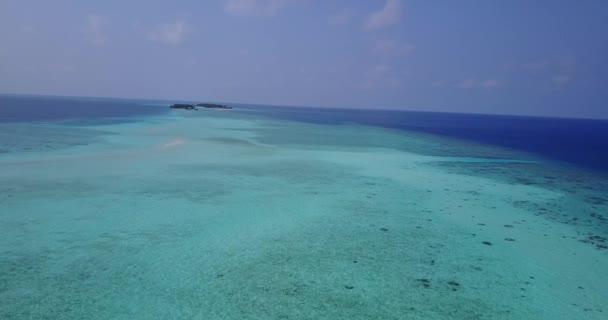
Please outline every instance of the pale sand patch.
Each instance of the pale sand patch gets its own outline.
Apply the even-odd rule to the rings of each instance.
[[[181,138],[177,138],[169,142],[162,145],[161,147],[164,149],[174,147],[185,143],[186,141],[186,140]]]
[[[71,155],[57,156],[52,156],[44,158],[31,159],[14,161],[1,161],[2,165],[29,165],[55,162],[90,158],[98,159],[105,158],[130,157],[150,153],[148,152],[158,151],[158,149],[169,149],[186,143],[186,140],[181,138],[177,138],[166,143],[146,148],[133,148],[123,151],[118,151],[95,153],[88,153]]]

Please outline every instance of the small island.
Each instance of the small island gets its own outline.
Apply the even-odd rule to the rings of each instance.
[[[224,105],[209,103],[199,103],[197,104],[174,104],[170,106],[170,108],[175,109],[194,110],[198,110],[198,108],[219,109],[232,109],[232,107]]]

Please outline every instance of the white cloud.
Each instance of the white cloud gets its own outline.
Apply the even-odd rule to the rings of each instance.
[[[546,69],[550,67],[552,63],[551,61],[547,60],[537,60],[539,61],[535,61],[523,64],[523,68],[533,71],[541,71]]]
[[[469,89],[474,88],[478,85],[477,81],[476,81],[472,79],[466,79],[462,81],[461,81],[456,84],[456,88],[457,87],[465,89]]]
[[[569,82],[571,79],[569,76],[565,75],[557,75],[552,78],[552,82],[555,84],[559,85],[563,85]]]
[[[184,42],[190,30],[188,24],[184,21],[179,20],[172,23],[162,25],[157,31],[150,34],[150,39],[156,41],[172,45],[178,45]]]
[[[537,75],[536,79],[544,86],[551,85],[550,90],[556,89],[569,83],[572,79],[572,75],[576,73],[577,65],[576,57],[569,55],[553,55],[553,57],[522,64],[523,68]]]
[[[382,87],[391,87],[395,88],[401,86],[401,80],[394,75],[391,71],[391,67],[386,64],[378,64],[371,67],[367,72],[366,76],[360,86],[365,89],[379,88]]]
[[[328,24],[336,26],[349,24],[352,20],[354,16],[353,10],[349,9],[345,9],[333,15],[328,18]]]
[[[385,57],[396,57],[405,55],[409,53],[415,49],[414,45],[393,40],[381,39],[383,40],[377,40],[372,50],[375,53],[381,55]]]
[[[100,16],[96,15],[89,15],[87,18],[87,27],[88,33],[90,37],[90,42],[95,45],[102,45],[107,42],[107,38],[103,30],[106,23],[104,18]]]
[[[237,16],[273,16],[288,5],[297,1],[295,0],[224,0],[224,11],[229,14]]]
[[[366,30],[379,30],[397,23],[400,21],[402,13],[402,4],[401,0],[387,0],[383,8],[378,11],[373,13],[366,21],[364,28]]]
[[[456,83],[455,86],[456,87],[464,89],[482,88],[487,89],[492,89],[500,87],[504,84],[502,81],[495,79],[477,80],[469,78]],[[436,88],[438,85],[433,84]]]
[[[431,87],[443,87],[445,85],[445,81],[443,80],[435,80],[437,81],[433,81],[431,85],[433,86]]]
[[[486,88],[496,88],[502,86],[502,82],[498,80],[494,79],[489,79],[482,81],[480,84],[481,87]]]
[[[369,75],[372,76],[381,76],[386,74],[389,70],[389,66],[385,64],[380,64],[372,67],[369,71]]]
[[[396,78],[390,78],[388,82],[390,86],[397,87],[401,86],[401,80],[400,80]]]
[[[522,65],[525,69],[536,72],[573,72],[576,68],[576,60],[574,56],[564,55],[555,55],[553,57],[525,63]]]

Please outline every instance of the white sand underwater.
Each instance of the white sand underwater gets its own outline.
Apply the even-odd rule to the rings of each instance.
[[[487,152],[501,157],[455,156],[444,151],[457,150],[460,155],[480,146],[408,133],[355,125],[325,126],[243,116],[238,113],[208,110],[195,113],[179,112],[167,117],[148,118],[138,122],[89,127],[29,125],[21,146],[13,145],[0,159],[0,319],[608,319],[608,259],[605,240],[608,203],[604,180],[576,179],[540,160],[531,160],[514,152],[484,147]],[[5,126],[1,144],[14,137]]]

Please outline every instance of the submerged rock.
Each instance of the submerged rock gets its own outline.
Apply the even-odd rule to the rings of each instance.
[[[429,280],[425,278],[419,278],[421,279],[416,279],[416,281],[417,281],[423,285],[423,287],[428,288],[430,287],[430,280]]]

